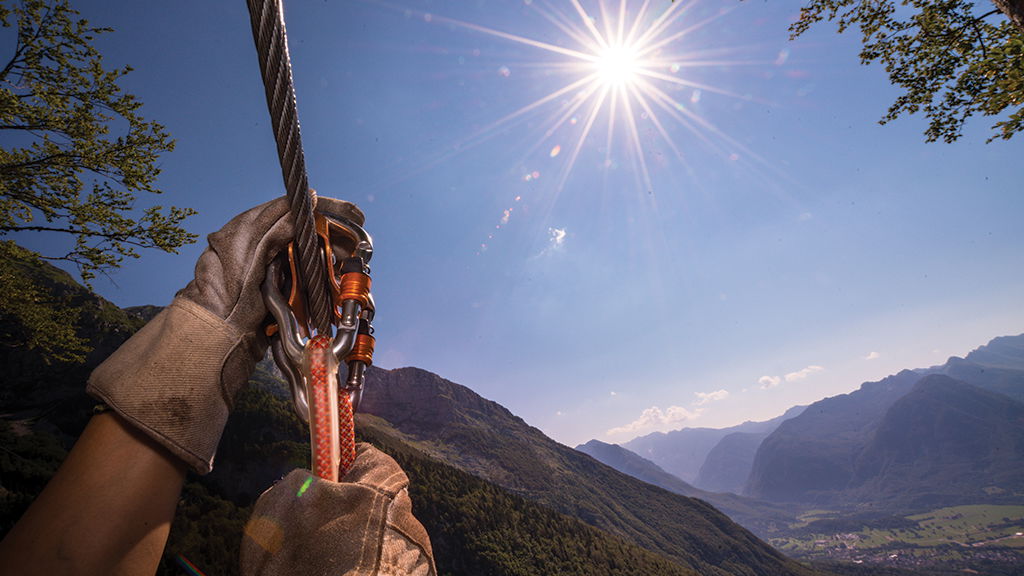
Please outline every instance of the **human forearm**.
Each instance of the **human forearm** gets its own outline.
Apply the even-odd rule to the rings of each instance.
[[[94,416],[58,472],[0,545],[0,566],[17,567],[18,574],[147,574],[153,574],[164,548],[185,475],[185,465],[146,436],[127,425],[112,412]]]

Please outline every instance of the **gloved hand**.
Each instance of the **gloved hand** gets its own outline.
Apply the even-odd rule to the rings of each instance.
[[[340,484],[315,478],[308,470],[295,470],[260,496],[245,530],[240,553],[241,573],[250,576],[318,575],[375,576],[436,576],[428,534],[413,515],[407,489],[409,481],[406,475],[393,459],[368,444],[362,443],[357,446],[357,459]]]
[[[256,362],[264,357],[268,343],[261,329],[267,314],[260,290],[268,264],[293,237],[293,220],[284,197],[265,203],[234,218],[219,231],[209,236],[209,246],[197,262],[194,280],[178,293],[174,301],[92,372],[86,390],[203,475],[212,469],[214,456],[235,397],[247,381]],[[318,198],[315,209],[328,215],[339,215],[362,225],[363,215],[353,204],[329,198]]]

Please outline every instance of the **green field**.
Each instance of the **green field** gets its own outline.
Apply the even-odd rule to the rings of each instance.
[[[954,541],[975,546],[997,543],[1007,546],[1024,547],[1024,506],[996,506],[974,505],[939,509],[929,513],[909,516],[908,519],[915,521],[920,528],[916,532],[916,542],[920,545],[932,545]]]
[[[808,510],[791,526],[789,535],[769,540],[773,545],[793,557],[811,560],[827,560],[920,569],[932,565],[948,565],[952,562],[967,569],[976,564],[1024,565],[1024,506],[994,505],[968,505],[937,509],[925,513],[902,517],[853,518],[848,513],[826,510]]]

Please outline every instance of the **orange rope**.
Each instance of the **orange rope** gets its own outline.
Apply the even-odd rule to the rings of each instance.
[[[324,335],[317,335],[309,341],[306,348],[309,366],[311,447],[314,475],[335,482],[348,471],[355,459],[354,418],[350,399],[347,393],[341,394],[339,399],[336,377],[336,366],[331,352],[332,340]]]

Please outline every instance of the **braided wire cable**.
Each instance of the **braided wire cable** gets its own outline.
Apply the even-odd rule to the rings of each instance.
[[[308,311],[314,328],[321,334],[329,334],[332,319],[331,300],[327,290],[323,258],[315,231],[313,215],[313,193],[309,188],[302,144],[283,13],[280,0],[247,0],[253,34],[287,196],[295,222],[295,240],[299,272],[307,297]]]

